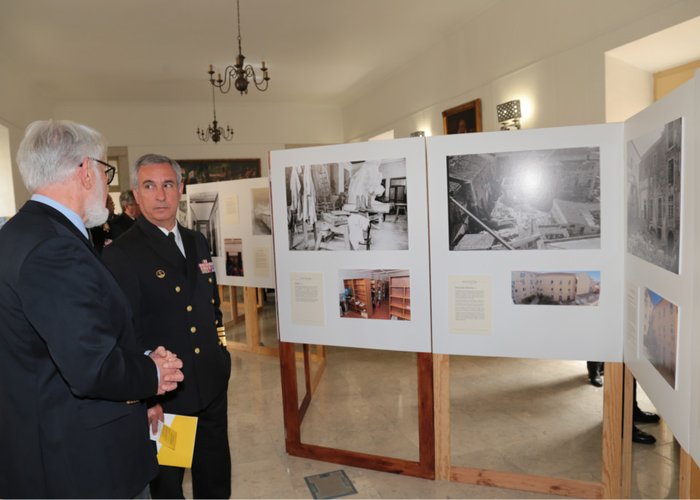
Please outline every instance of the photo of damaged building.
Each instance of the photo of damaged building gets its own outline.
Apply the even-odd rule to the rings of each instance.
[[[682,120],[678,118],[657,130],[629,141],[627,145],[627,186],[628,190],[627,211],[628,234],[627,241],[628,252],[651,263],[677,274],[679,270],[679,253],[681,205],[681,170]]]
[[[448,190],[449,250],[514,250],[537,249],[600,249],[601,214],[600,205],[600,152],[598,147],[570,148],[451,156],[447,158]]]

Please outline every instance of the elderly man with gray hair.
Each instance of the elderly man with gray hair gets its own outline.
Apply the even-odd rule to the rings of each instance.
[[[153,444],[149,441],[146,400],[175,389],[183,378],[182,361],[159,345],[147,356],[138,344],[127,299],[108,270],[102,265],[89,240],[87,229],[104,223],[108,213],[105,204],[108,184],[114,174],[114,168],[105,162],[106,145],[101,133],[72,121],[36,121],[28,127],[17,154],[18,167],[31,198],[0,231],[0,357],[0,498],[147,498],[148,484],[158,471]]]

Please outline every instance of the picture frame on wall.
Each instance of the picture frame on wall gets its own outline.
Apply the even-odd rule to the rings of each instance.
[[[482,132],[481,99],[476,99],[460,105],[446,110],[442,112],[443,120],[443,133],[446,135],[452,134]]]
[[[243,159],[197,159],[177,160],[181,167],[185,187],[192,184],[199,184],[213,182],[251,178],[256,178],[261,176],[261,160],[258,158],[245,158]]]

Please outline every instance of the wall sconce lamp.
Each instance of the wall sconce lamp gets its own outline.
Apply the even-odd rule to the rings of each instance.
[[[520,104],[520,100],[513,100],[497,105],[497,113],[498,121],[501,125],[500,130],[510,130],[511,126],[519,129],[521,128],[520,119],[522,117]]]
[[[419,130],[411,133],[410,132],[410,137],[424,137],[425,135],[425,131],[421,130]]]

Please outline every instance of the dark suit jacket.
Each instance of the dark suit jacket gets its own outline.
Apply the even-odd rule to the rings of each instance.
[[[157,390],[157,370],[152,360],[145,356],[134,334],[129,305],[119,287],[83,235],[59,212],[41,203],[29,201],[0,231],[0,498],[105,497],[129,498],[139,493],[158,472],[154,449],[149,439],[145,403],[126,401],[150,398]]]
[[[123,212],[122,213],[114,217],[110,223],[110,227],[111,239],[115,240],[127,231],[134,224],[134,220],[130,216]]]
[[[217,285],[214,272],[199,265],[203,262],[211,262],[211,254],[203,234],[179,226],[187,259],[182,256],[175,244],[166,237],[161,230],[143,217],[138,218],[133,227],[104,250],[102,258],[124,291],[134,311],[135,325],[144,349],[151,349],[162,344],[183,360],[184,380],[176,390],[158,399],[166,412],[193,415],[203,409],[227,388],[230,371],[230,358],[228,352],[218,345],[217,326],[222,324]]]

